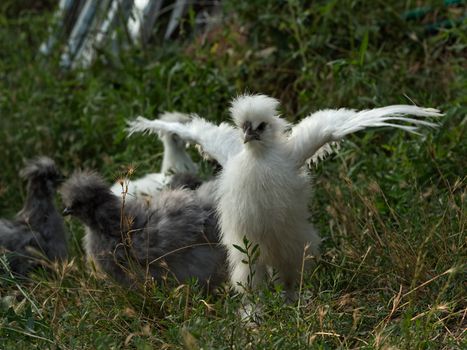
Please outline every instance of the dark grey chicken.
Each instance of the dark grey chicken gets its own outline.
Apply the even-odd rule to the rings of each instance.
[[[217,224],[212,204],[196,196],[196,192],[183,189],[164,190],[151,202],[136,200],[128,202],[123,208],[120,198],[111,192],[110,188],[98,174],[91,172],[82,172],[78,171],[62,186],[61,192],[65,206],[64,215],[71,214],[83,222],[86,227],[84,246],[87,253],[95,262],[98,267],[118,282],[131,287],[152,278],[158,282],[173,278],[181,284],[195,277],[203,287],[212,289],[224,280],[226,274],[225,265],[225,252],[219,243]]]
[[[46,258],[52,261],[60,261],[67,258],[67,243],[63,220],[54,203],[54,198],[58,184],[62,181],[62,176],[52,159],[45,157],[37,157],[27,163],[26,167],[20,172],[20,176],[27,180],[27,196],[23,207],[13,220],[0,219],[0,248],[3,254],[7,254],[7,259],[12,272],[19,275],[24,275],[39,264],[41,258]]]

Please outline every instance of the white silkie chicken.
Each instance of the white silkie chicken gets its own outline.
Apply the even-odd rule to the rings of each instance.
[[[278,116],[277,108],[279,103],[276,99],[262,95],[243,95],[232,101],[230,111],[236,128],[224,123],[217,126],[196,116],[191,122],[184,124],[139,118],[129,124],[129,133],[141,131],[156,132],[164,131],[177,133],[183,139],[201,145],[204,152],[218,161],[223,168],[219,176],[217,207],[223,244],[227,247],[231,284],[240,293],[249,282],[254,287],[264,280],[268,267],[276,269],[288,297],[294,297],[294,287],[299,277],[305,246],[309,246],[308,254],[319,255],[320,237],[310,222],[310,215],[307,207],[310,191],[310,178],[305,166],[307,160],[318,155],[332,142],[338,141],[348,134],[371,127],[391,126],[414,133],[418,126],[437,126],[433,123],[401,116],[407,114],[422,117],[432,117],[441,116],[438,110],[406,105],[397,105],[361,111],[346,109],[317,111],[293,126]],[[243,263],[246,255],[234,246],[242,246],[244,236],[250,242],[259,246],[260,254],[253,267]],[[390,122],[405,122],[412,125],[395,124]],[[249,278],[253,270],[253,279]]]
[[[186,141],[178,136],[176,133],[161,131],[158,134],[164,146],[164,153],[160,173],[151,173],[133,181],[125,178],[118,181],[111,187],[111,191],[116,195],[120,197],[125,196],[126,201],[141,198],[150,199],[158,195],[160,191],[170,183],[173,174],[178,173],[183,173],[196,174],[198,169],[197,166],[186,151]],[[165,112],[160,116],[160,120],[167,122],[171,122],[186,123],[190,121],[190,117],[185,114],[177,112]]]

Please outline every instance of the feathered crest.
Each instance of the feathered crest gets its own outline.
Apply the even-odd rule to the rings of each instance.
[[[26,162],[26,166],[20,171],[20,176],[25,179],[44,178],[53,179],[57,179],[62,177],[62,176],[55,163],[50,157],[40,156]]]
[[[77,170],[72,175],[62,186],[60,190],[65,205],[69,205],[73,203],[86,203],[99,196],[111,194],[109,186],[99,174],[93,171],[83,170]]]
[[[237,126],[241,126],[247,120],[255,124],[255,122],[258,124],[264,121],[278,126],[280,130],[284,130],[288,125],[286,121],[278,117],[278,108],[280,103],[277,99],[261,94],[256,94],[252,95],[243,95],[239,96],[232,101],[231,106],[229,110],[233,120]]]

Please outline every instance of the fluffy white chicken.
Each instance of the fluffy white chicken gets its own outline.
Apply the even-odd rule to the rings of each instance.
[[[126,201],[138,198],[142,198],[149,199],[158,195],[160,191],[170,183],[173,174],[178,173],[183,173],[196,174],[198,169],[197,166],[186,151],[186,142],[175,133],[161,130],[158,134],[164,145],[164,153],[160,173],[152,173],[148,174],[143,177],[133,181],[126,179],[120,180],[111,187],[111,191],[116,195],[121,197],[125,193]],[[177,112],[165,112],[160,116],[160,120],[167,122],[171,122],[186,123],[190,121],[190,117],[185,114]]]
[[[129,123],[129,133],[141,131],[156,132],[164,131],[177,133],[180,137],[200,145],[207,154],[217,160],[223,167],[217,187],[218,201],[217,207],[223,244],[227,247],[231,283],[240,293],[249,282],[254,287],[263,281],[269,266],[276,270],[288,296],[294,296],[294,286],[298,278],[305,247],[309,246],[308,253],[319,255],[320,237],[309,221],[310,217],[307,206],[309,200],[310,180],[305,164],[308,159],[318,156],[332,142],[338,141],[346,135],[370,127],[392,126],[410,132],[415,132],[418,126],[436,127],[435,123],[401,116],[407,114],[422,117],[434,117],[443,115],[436,109],[405,105],[396,105],[357,112],[349,109],[323,110],[312,114],[292,127],[278,116],[277,108],[279,103],[276,99],[262,95],[246,95],[236,98],[232,103],[230,110],[236,128],[224,123],[217,126],[196,116],[187,124],[171,123],[155,120],[151,121],[141,117]],[[260,254],[253,267],[243,263],[246,255],[234,246],[243,246],[244,236],[250,242],[259,246]],[[395,124],[390,122],[404,122],[410,125]],[[254,271],[253,278],[249,281],[250,271]]]

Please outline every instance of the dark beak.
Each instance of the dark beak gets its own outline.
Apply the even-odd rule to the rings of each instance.
[[[246,122],[243,128],[244,134],[244,144],[245,144],[253,140],[259,140],[259,135],[256,130],[255,132],[252,128],[252,127],[251,123],[247,122]]]
[[[66,206],[63,210],[62,215],[65,216],[71,215],[73,212],[73,210],[71,208],[67,207]]]

